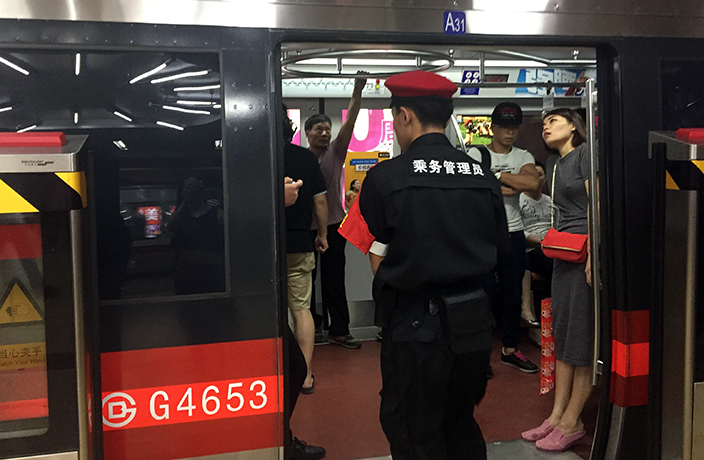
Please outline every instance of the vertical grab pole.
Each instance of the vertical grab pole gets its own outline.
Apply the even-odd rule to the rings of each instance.
[[[596,131],[596,116],[597,93],[593,79],[588,79],[585,88],[588,103],[586,108],[590,165],[589,196],[590,240],[592,282],[592,290],[594,314],[594,336],[592,370],[592,385],[596,386],[598,382],[599,368],[601,322],[600,315],[600,294],[601,288],[600,265],[600,223],[598,174],[599,170]]]
[[[450,123],[453,125],[454,131],[461,146],[461,149],[463,153],[467,154],[467,150],[462,137],[461,130],[459,126],[459,122],[456,120],[456,116],[453,114],[450,118]]]
[[[70,221],[71,243],[73,275],[74,315],[76,356],[78,425],[79,443],[78,456],[79,460],[89,460],[92,456],[89,443],[90,431],[88,416],[89,412],[88,401],[88,389],[86,383],[86,347],[84,317],[83,279],[84,273],[82,257],[82,248],[83,244],[81,226],[82,210],[70,210]]]

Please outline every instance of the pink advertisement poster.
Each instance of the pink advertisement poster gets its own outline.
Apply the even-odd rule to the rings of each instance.
[[[351,152],[363,152],[380,151],[392,153],[393,149],[393,121],[391,109],[383,109],[377,110],[365,109],[361,109],[358,116],[353,133],[353,136],[348,149]],[[342,110],[342,120],[345,121],[347,114],[347,110]]]
[[[301,109],[288,109],[287,112],[289,119],[293,121],[294,125],[295,133],[291,143],[301,146],[301,131],[303,127],[301,125]]]

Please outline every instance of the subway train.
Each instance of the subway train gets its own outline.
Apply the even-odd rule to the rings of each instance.
[[[282,102],[299,127],[310,114],[327,113],[335,130],[341,125],[358,70],[364,72],[363,108],[345,171],[345,189],[372,164],[399,153],[389,129],[386,77],[418,68],[443,74],[459,85],[449,137],[460,149],[485,139],[492,107],[505,99],[519,103],[527,116],[517,143],[541,159],[548,157],[540,139],[541,113],[552,106],[583,109],[591,137],[592,255],[596,282],[594,391],[584,415],[590,436],[560,458],[639,460],[704,458],[703,315],[696,307],[703,274],[698,236],[704,153],[700,147],[704,122],[704,10],[699,2],[532,0],[457,1],[206,0],[5,0],[0,11],[0,389],[0,459],[285,459],[288,360],[283,172]],[[348,244],[346,281],[352,333],[363,342],[360,351],[325,345],[315,347],[316,392],[300,398],[290,425],[296,437],[326,447],[330,459],[388,458],[389,452],[378,421],[380,379],[369,266],[364,254]],[[540,395],[541,377],[496,367],[485,398],[476,411],[492,459],[550,458],[519,438],[520,432],[543,420],[551,405],[551,393]],[[186,188],[199,183],[198,203],[211,222],[195,236],[178,223]],[[522,349],[540,361],[540,332],[527,327]]]

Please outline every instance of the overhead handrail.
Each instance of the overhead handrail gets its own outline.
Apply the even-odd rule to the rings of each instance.
[[[370,56],[376,59],[386,57],[404,59],[412,58],[416,61],[414,66],[410,66],[405,70],[394,72],[370,72],[367,77],[374,78],[386,78],[410,70],[424,70],[432,72],[439,72],[454,67],[455,60],[452,49],[449,54],[423,50],[391,50],[364,49],[360,50],[330,50],[308,53],[299,53],[292,57],[284,57],[281,62],[281,69],[283,78],[314,78],[318,77],[327,78],[352,77],[352,73],[343,73],[343,58],[357,58],[365,56]],[[520,52],[505,50],[471,50],[479,54],[479,63],[480,73],[483,79],[485,71],[487,54],[502,56],[518,57],[531,60],[547,66],[560,68],[565,67],[583,66],[596,67],[596,60],[562,59],[551,59]],[[294,69],[289,67],[311,59],[336,59],[336,72]],[[436,64],[437,60],[443,63]]]
[[[393,75],[411,70],[423,70],[431,72],[437,72],[449,69],[454,65],[454,59],[442,53],[419,50],[348,50],[338,51],[332,50],[298,55],[281,60],[281,69],[283,78],[310,78],[321,77],[326,78],[355,77],[356,73],[344,73],[342,58],[362,58],[370,55],[375,58],[394,57],[401,59],[414,59],[414,65],[398,72],[369,72],[364,75],[368,78],[387,78]],[[336,72],[293,69],[289,66],[311,59],[337,59]]]

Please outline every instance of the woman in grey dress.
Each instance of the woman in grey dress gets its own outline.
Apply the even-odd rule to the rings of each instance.
[[[577,264],[555,259],[552,284],[553,335],[555,339],[556,364],[555,373],[555,398],[552,412],[542,425],[521,434],[525,440],[535,442],[538,449],[555,452],[564,451],[586,434],[581,419],[581,413],[592,390],[591,379],[593,316],[591,289],[590,254],[585,263]],[[553,174],[554,188],[553,201],[557,209],[556,230],[576,234],[588,234],[588,211],[589,155],[584,122],[577,113],[569,109],[554,109],[546,114],[543,123],[543,139],[548,146],[559,154]]]

